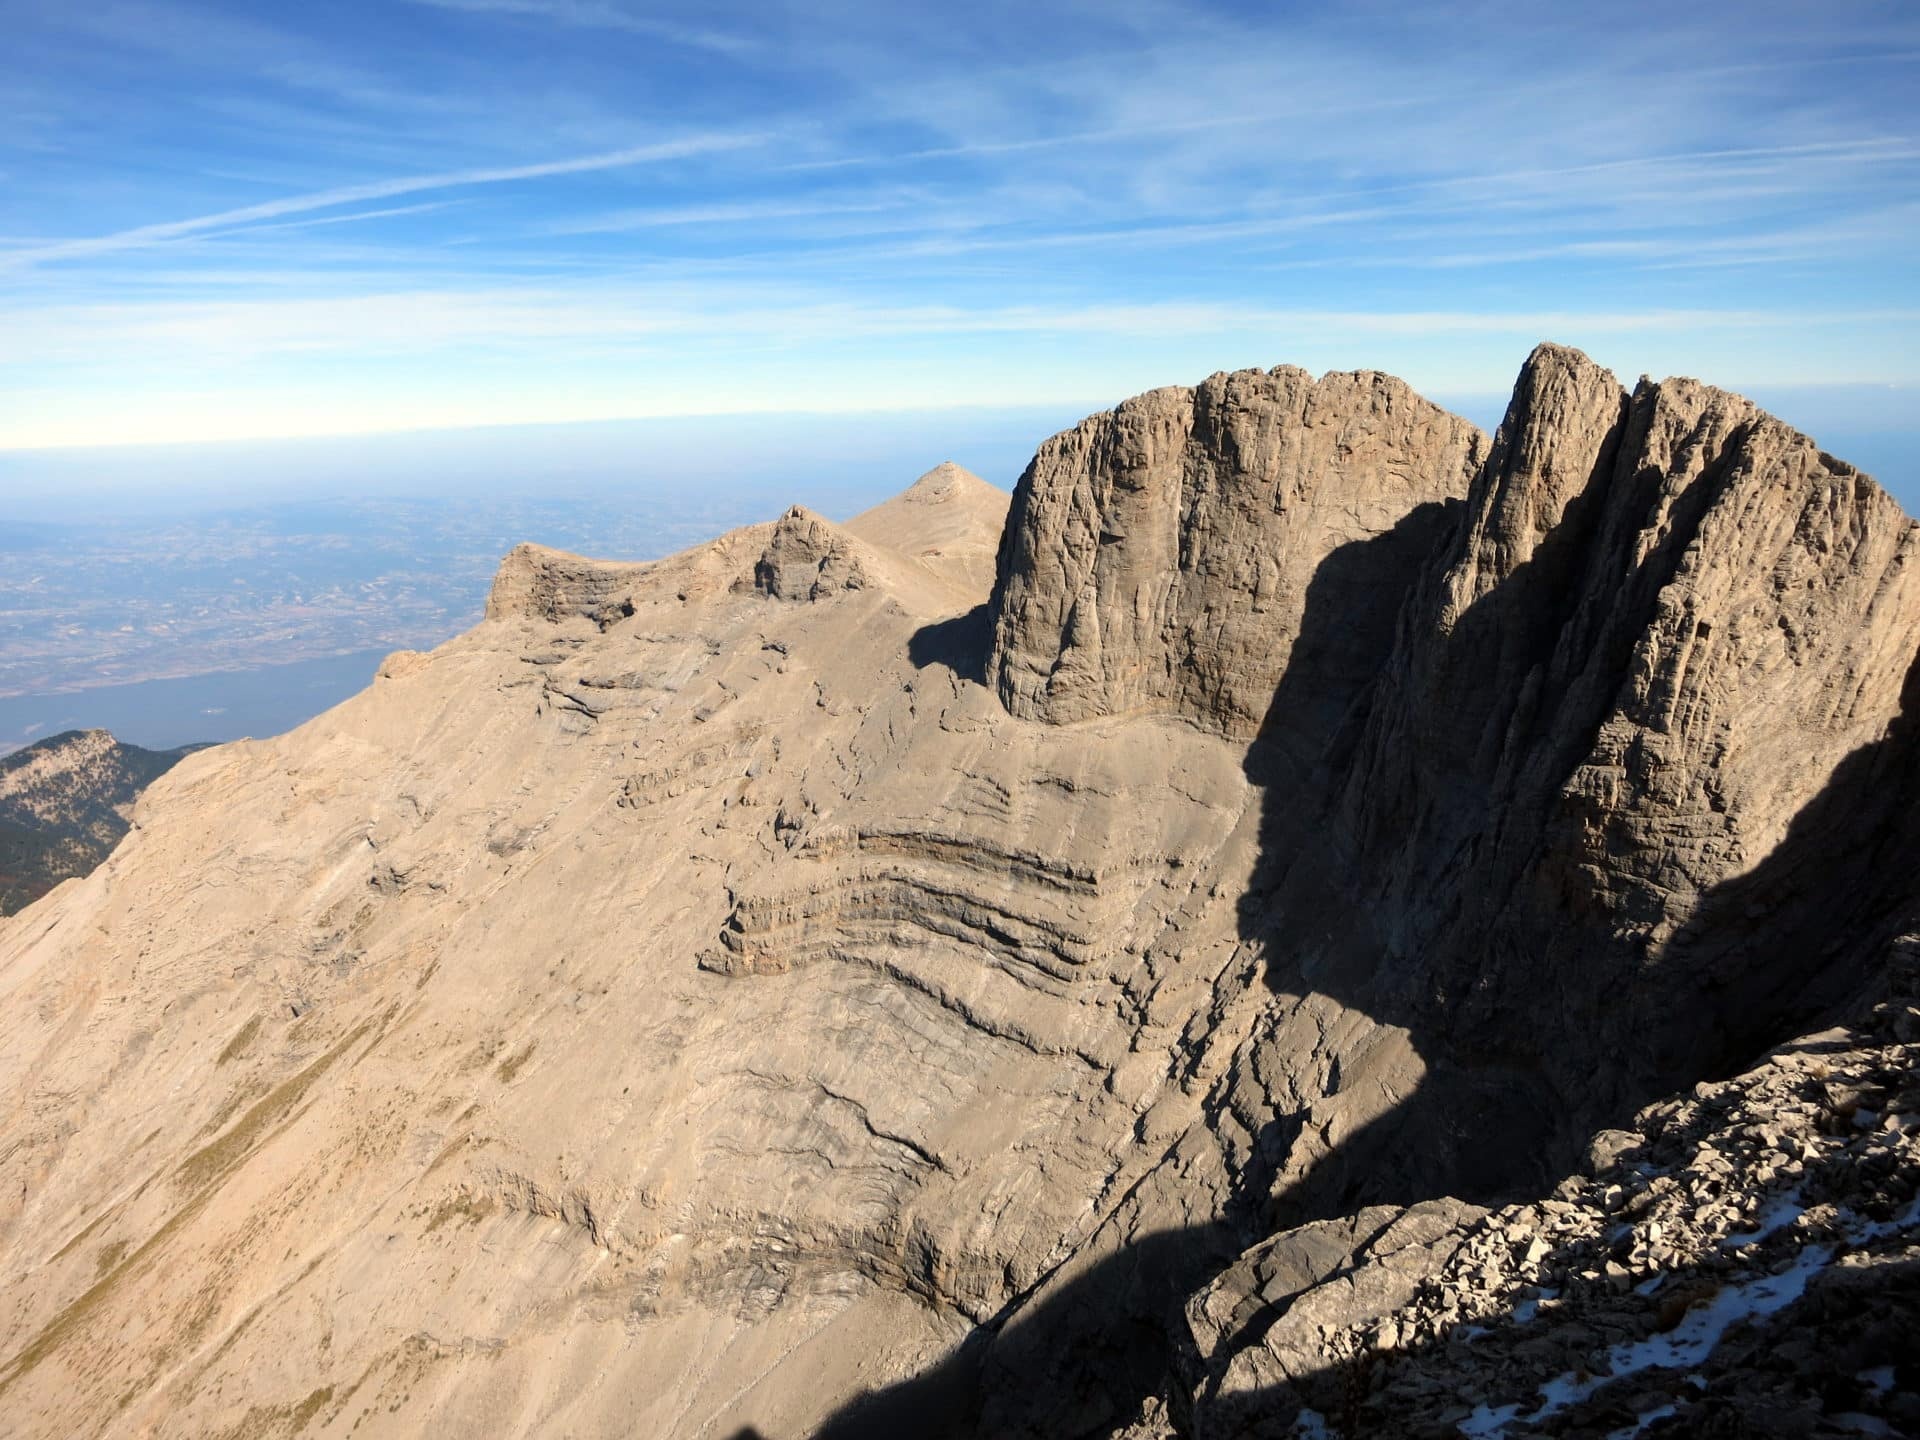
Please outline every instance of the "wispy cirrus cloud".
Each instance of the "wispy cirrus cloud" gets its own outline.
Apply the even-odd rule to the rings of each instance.
[[[307,425],[308,395],[333,386],[333,423],[397,424],[410,398],[440,386],[450,404],[508,418],[543,384],[566,406],[695,403],[790,406],[868,392],[952,398],[1118,393],[1238,363],[1378,364],[1438,386],[1496,382],[1535,338],[1629,337],[1608,363],[1714,376],[1920,375],[1908,314],[1920,286],[1910,235],[1920,189],[1919,16],[1876,0],[1835,0],[1815,11],[1718,3],[1640,12],[1629,25],[1583,10],[1477,0],[1469,7],[1254,7],[1172,0],[981,0],[968,7],[884,6],[873,0],[746,0],[723,10],[676,0],[354,0],[266,11],[238,0],[94,0],[8,10],[13,80],[0,83],[0,112],[46,115],[35,129],[0,125],[7,236],[0,241],[0,415],[63,404],[68,434],[143,397],[171,434],[226,427],[219,396],[245,389],[246,424]]]
[[[246,233],[261,233],[308,229],[430,213],[447,209],[462,202],[456,201],[437,201],[351,212],[340,215],[327,215],[292,221],[252,224],[245,227]],[[214,236],[222,233],[213,231]]]
[[[746,225],[770,221],[875,214],[898,210],[913,202],[905,197],[854,200],[776,201],[626,210],[554,222],[542,228],[544,233],[556,235],[607,234],[681,226]]]
[[[190,361],[199,356],[251,361],[279,354],[333,352],[430,352],[449,346],[497,348],[531,358],[546,347],[621,346],[671,340],[757,348],[928,335],[1079,335],[1270,334],[1297,337],[1499,335],[1527,343],[1544,336],[1759,330],[1782,325],[1782,315],[1761,309],[1699,308],[1452,310],[1343,310],[1192,302],[975,307],[935,304],[849,302],[830,293],[749,284],[690,295],[682,285],[405,291],[304,299],[54,307],[25,315],[0,340],[0,365],[30,367],[68,362],[99,346]],[[1920,309],[1802,311],[1786,318],[1797,328],[1914,322]]]
[[[685,25],[634,11],[607,0],[410,0],[410,3],[448,11],[538,18],[570,26],[621,31],[678,45],[732,56],[758,48],[754,38],[707,27]]]
[[[145,247],[290,215],[431,191],[491,185],[617,169],[739,149],[764,143],[766,135],[724,133],[691,136],[642,146],[524,165],[471,169],[410,176],[296,195],[179,221],[151,224],[97,237],[63,240],[0,254],[0,269],[17,268]]]

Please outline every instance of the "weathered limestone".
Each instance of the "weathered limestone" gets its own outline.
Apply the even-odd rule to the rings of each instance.
[[[1485,452],[1479,430],[1415,395],[1403,382],[1376,372],[1332,373],[1317,381],[1296,367],[1215,375],[1197,387],[1151,391],[1046,442],[1022,478],[1001,555],[991,674],[1012,714],[1062,723],[1104,715],[1168,712],[1241,738],[1257,731],[1284,673],[1315,574],[1332,550],[1388,532],[1418,508],[1460,498]]]
[[[1045,444],[1013,500],[951,466],[844,526],[802,509],[646,566],[519,548],[502,564],[483,625],[429,654],[395,657],[365,694],[288,736],[191,757],[149,792],[136,831],[99,871],[0,925],[0,1409],[22,1435],[281,1433],[764,1436],[1257,1434],[1349,1382],[1328,1363],[1429,1342],[1469,1259],[1506,1296],[1484,1227],[1568,1174],[1592,1138],[1662,1093],[1735,1068],[1885,976],[1889,939],[1919,926],[1909,875],[1920,846],[1917,529],[1874,484],[1742,401],[1687,380],[1624,389],[1578,353],[1542,347],[1493,442],[1383,375],[1252,371],[1142,396]]]

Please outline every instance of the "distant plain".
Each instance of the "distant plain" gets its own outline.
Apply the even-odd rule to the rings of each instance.
[[[521,540],[607,557],[654,559],[737,525],[770,519],[796,500],[840,519],[898,491],[935,462],[949,458],[1010,489],[1037,442],[1096,406],[1064,403],[1021,408],[825,415],[755,415],[410,433],[321,440],[0,452],[0,490],[10,497],[0,523],[0,755],[62,729],[103,727],[132,743],[157,747],[280,733],[358,691],[387,650],[432,647],[477,621],[498,558]],[[1753,388],[1751,396],[1877,478],[1912,512],[1920,509],[1920,426],[1910,392],[1873,386]],[[1500,421],[1500,397],[1437,394],[1433,397],[1490,430]]]
[[[434,646],[477,622],[499,558],[522,540],[613,558],[654,559],[736,526],[772,518],[796,500],[842,519],[899,490],[940,460],[953,458],[1010,488],[1037,439],[1079,418],[1070,406],[1035,411],[701,418],[226,445],[0,453],[0,490],[11,497],[0,523],[0,754],[64,729],[105,727],[129,742],[156,747],[279,733],[360,690],[385,651]]]

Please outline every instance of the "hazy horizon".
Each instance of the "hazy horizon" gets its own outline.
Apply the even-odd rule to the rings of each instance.
[[[601,489],[629,484],[721,486],[754,496],[780,496],[831,513],[840,502],[850,468],[853,493],[879,497],[892,477],[899,489],[937,463],[951,459],[1009,490],[1037,446],[1049,436],[1128,397],[868,412],[753,412],[542,424],[519,423],[273,439],[0,450],[0,481],[13,491],[0,535],[21,523],[89,516],[102,499],[113,498],[136,511],[269,503],[294,491],[307,498],[378,493],[420,498],[570,483]],[[1920,392],[1888,385],[1747,386],[1696,376],[1750,398],[1842,459],[1873,476],[1913,514],[1920,510]],[[1505,390],[1473,393],[1426,392],[1431,399],[1493,432],[1509,399]],[[1194,383],[1202,374],[1163,383]]]
[[[0,94],[0,166],[9,196],[0,236],[0,447],[209,440],[710,413],[869,412],[1070,402],[1092,409],[1151,386],[1284,359],[1314,370],[1382,368],[1435,395],[1497,393],[1540,338],[1577,345],[1622,374],[1689,374],[1741,388],[1920,382],[1914,245],[1920,15],[1889,5],[1622,7],[1552,13],[1516,5],[997,4],[942,10],[761,0],[729,11],[600,0],[334,0],[293,11],[187,0],[134,0],[106,7],[6,6],[12,77]]]
[[[1621,377],[1689,375],[1751,397],[1920,511],[1920,260],[1911,239],[1920,202],[1920,13],[1865,0],[1820,7],[1634,5],[1552,13],[1506,1],[1431,7],[988,1],[962,10],[757,0],[731,9],[611,0],[333,0],[268,10],[227,0],[143,0],[59,8],[0,0],[10,55],[0,105],[0,698],[107,690],[437,641],[473,622],[498,554],[523,538],[629,559],[657,555],[799,502],[842,519],[949,459],[1009,488],[1045,437],[1135,393],[1236,368],[1382,369],[1490,430],[1526,355],[1544,339],[1577,346]]]

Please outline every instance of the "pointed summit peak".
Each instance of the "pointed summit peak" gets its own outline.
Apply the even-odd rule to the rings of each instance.
[[[992,581],[994,557],[1011,498],[1009,494],[949,460],[928,471],[901,493],[847,521],[847,530],[860,538],[915,561],[983,599]]]
[[[995,487],[951,460],[942,462],[918,478],[899,498],[919,504],[945,503],[982,491],[993,491]]]
[[[1550,342],[1543,342],[1534,348],[1522,366],[1514,388],[1513,404],[1528,406],[1557,397],[1579,396],[1585,402],[1612,403],[1614,397],[1624,397],[1626,393],[1616,376],[1577,348]]]
[[[1544,339],[1536,345],[1523,365],[1523,369],[1532,369],[1543,366],[1556,365],[1564,367],[1597,369],[1601,368],[1583,351],[1577,347]]]

